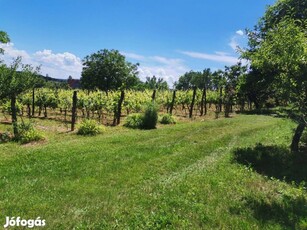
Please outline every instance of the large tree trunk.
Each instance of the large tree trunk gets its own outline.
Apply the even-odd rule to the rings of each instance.
[[[17,96],[13,95],[11,97],[11,110],[12,114],[11,115],[13,128],[14,136],[17,137],[18,135],[17,120],[17,114],[16,101],[16,97]]]
[[[291,151],[294,152],[298,152],[299,148],[299,142],[305,128],[306,124],[304,123],[299,123],[299,124],[296,129],[292,140],[291,147]]]

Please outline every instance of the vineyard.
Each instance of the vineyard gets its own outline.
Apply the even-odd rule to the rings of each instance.
[[[217,4],[213,1],[138,1],[136,5],[129,1],[68,1],[48,1],[3,1],[0,18],[0,132],[0,225],[5,229],[23,229],[44,226],[44,229],[147,229],[155,230],[196,229],[270,229],[274,230],[289,229],[307,230],[307,0],[222,1]]]
[[[194,90],[182,91],[160,90],[162,91],[151,90],[137,91],[133,90],[121,91],[112,91],[107,93],[102,91],[87,91],[81,90],[77,91],[76,114],[76,119],[94,119],[105,125],[112,125],[118,114],[120,104],[121,116],[124,117],[132,113],[138,113],[142,112],[145,105],[153,101],[158,107],[160,112],[166,113],[170,113],[176,116],[192,117],[193,116],[202,116],[206,114],[208,110],[217,114],[222,111],[222,101],[223,95],[216,91],[210,91],[206,92],[206,98],[204,98],[202,90],[196,89],[194,94]],[[54,89],[44,88],[38,88],[19,95],[16,105],[17,109],[17,113],[21,116],[30,117],[41,117],[64,121],[70,121],[72,116],[73,100],[73,90]],[[11,111],[11,105],[9,100],[2,100],[0,103],[2,113],[8,118]],[[124,94],[122,102],[121,97],[122,92]]]

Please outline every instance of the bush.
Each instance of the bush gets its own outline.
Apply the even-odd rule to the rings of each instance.
[[[155,104],[153,103],[150,104],[146,106],[145,111],[143,118],[143,123],[142,128],[145,129],[152,129],[156,128],[156,126],[158,119],[158,110]]]
[[[11,133],[7,131],[3,133],[0,133],[0,143],[5,143],[10,141],[14,138],[13,137],[12,133]]]
[[[164,114],[161,119],[160,122],[162,124],[176,124],[176,122],[173,116],[169,114]]]
[[[156,128],[156,126],[158,119],[158,112],[157,107],[153,104],[149,104],[145,109],[145,110],[144,114],[132,114],[127,117],[124,126],[127,127],[131,128],[148,129],[152,129]]]
[[[77,132],[78,135],[85,135],[93,136],[102,133],[104,130],[103,126],[99,125],[96,121],[87,119],[88,120],[83,120]]]
[[[128,115],[125,121],[125,122],[124,126],[130,128],[134,128],[134,129],[138,128],[142,128],[143,126],[143,116],[140,114],[130,114],[132,115]]]
[[[38,141],[44,139],[44,137],[36,130],[31,122],[27,123],[22,122],[17,124],[18,134],[18,135],[14,137],[15,140],[20,142],[21,144],[25,144],[34,141]]]

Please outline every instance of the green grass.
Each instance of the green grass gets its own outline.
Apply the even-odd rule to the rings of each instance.
[[[5,216],[20,216],[27,219],[34,219],[38,216],[46,220],[46,229],[202,229],[307,229],[307,194],[304,185],[298,186],[288,180],[275,179],[271,174],[259,173],[253,168],[234,161],[234,154],[249,148],[254,149],[258,142],[267,147],[274,146],[284,149],[289,145],[295,124],[284,119],[253,115],[240,115],[233,118],[207,121],[181,122],[173,126],[160,126],[154,130],[133,130],[122,127],[108,127],[104,134],[92,137],[83,137],[65,131],[65,127],[55,128],[60,123],[44,120],[37,121],[40,128],[45,132],[46,140],[40,143],[22,146],[15,143],[0,144],[0,225],[4,224]],[[5,130],[6,126],[1,123],[0,130]]]

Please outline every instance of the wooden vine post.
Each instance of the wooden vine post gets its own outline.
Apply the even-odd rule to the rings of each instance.
[[[176,95],[176,90],[174,90],[173,92],[172,103],[171,101],[170,111],[171,116],[172,114],[172,113],[175,101]]]
[[[201,113],[200,115],[202,116],[207,114],[207,108],[206,93],[206,87],[204,87],[203,90],[201,101]]]
[[[124,90],[121,90],[121,93],[120,98],[118,103],[117,114],[117,125],[121,124],[120,123],[121,113],[122,108],[122,104],[124,100],[125,94]]]
[[[189,113],[189,118],[192,118],[194,104],[195,102],[196,92],[197,88],[195,86],[193,89],[193,93],[192,100]]]
[[[156,89],[154,89],[153,91],[152,98],[153,103],[155,101],[156,93]]]
[[[34,117],[35,109],[35,88],[33,88],[32,91],[32,115],[31,113],[32,117]]]
[[[219,112],[222,112],[222,107],[223,97],[222,99],[223,95],[223,89],[221,86],[219,90],[220,91],[219,100]]]
[[[77,91],[74,91],[73,93],[73,97],[72,112],[72,118],[71,127],[71,131],[74,131],[76,119],[77,103]]]

